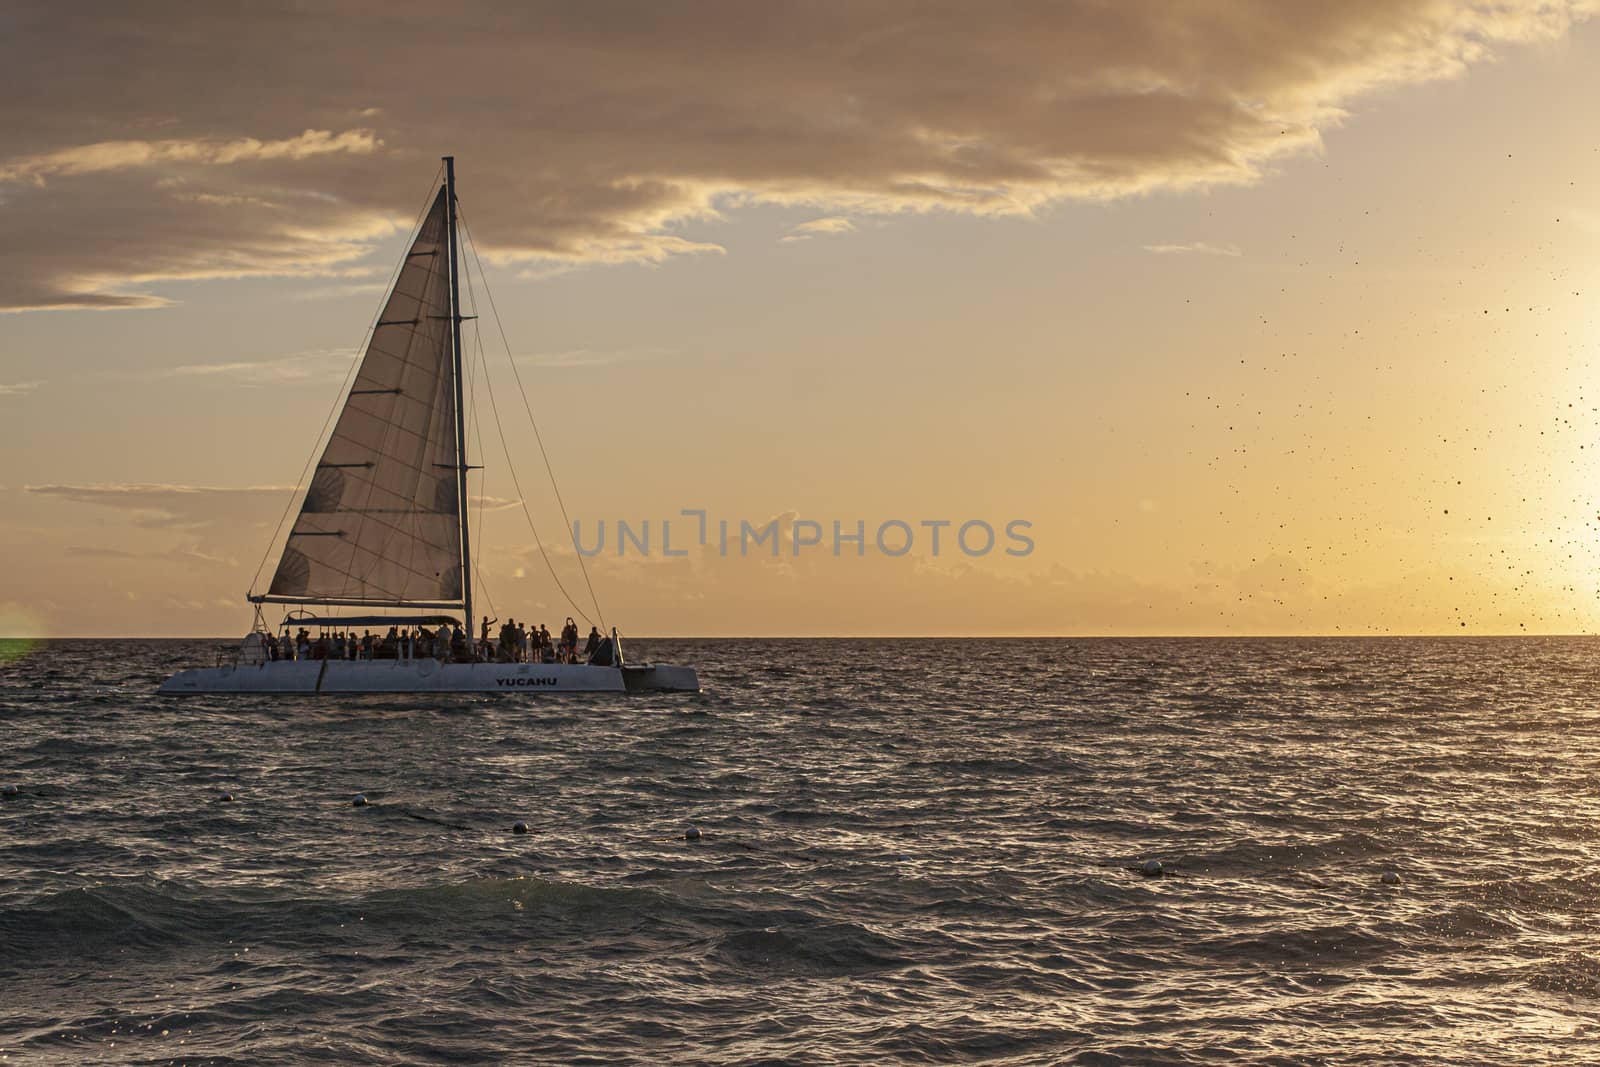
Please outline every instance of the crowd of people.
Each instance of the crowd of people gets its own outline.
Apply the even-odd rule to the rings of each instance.
[[[305,626],[291,635],[292,623],[286,623],[280,637],[261,633],[261,650],[267,660],[383,660],[432,658],[441,662],[471,663],[476,662],[561,664],[611,662],[607,652],[612,643],[593,626],[580,649],[578,624],[569,616],[557,638],[544,625],[532,626],[509,619],[491,637],[491,629],[497,621],[484,615],[478,641],[470,642],[459,623],[441,623],[437,628],[392,626],[381,637],[368,630],[359,635],[353,630],[321,630],[314,637]]]

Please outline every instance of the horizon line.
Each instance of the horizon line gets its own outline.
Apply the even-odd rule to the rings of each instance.
[[[1287,640],[1388,639],[1600,638],[1600,632],[1522,632],[1469,633],[1449,632],[1366,633],[1158,634],[947,634],[925,635],[901,634],[781,634],[620,635],[629,640],[836,640],[841,641],[886,640],[894,641],[951,640],[1021,641],[1034,640]],[[231,641],[240,639],[222,634],[153,636],[130,634],[95,635],[60,635],[0,636],[0,641],[56,641],[73,640],[96,641],[127,640],[163,641]]]

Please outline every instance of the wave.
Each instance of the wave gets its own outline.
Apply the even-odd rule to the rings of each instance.
[[[551,929],[591,929],[687,909],[661,892],[647,888],[594,886],[529,876],[484,877],[405,888],[390,888],[351,896],[290,894],[268,889],[202,887],[170,880],[137,878],[103,882],[47,894],[28,901],[0,906],[0,940],[13,958],[43,964],[60,957],[99,953],[108,947],[169,948],[226,941],[243,935],[285,945],[325,943],[331,931],[356,928],[442,929],[469,927],[512,918],[558,920]]]
[[[718,939],[712,952],[714,958],[737,967],[761,971],[818,976],[862,974],[899,968],[910,964],[910,959],[897,941],[857,924],[849,922],[744,930],[728,934]]]
[[[1523,979],[1531,988],[1543,992],[1600,1001],[1600,961],[1593,956],[1580,953],[1572,953],[1552,961],[1545,961],[1528,968],[1523,974]]]
[[[1244,933],[1200,940],[1191,947],[1193,952],[1211,958],[1267,966],[1334,968],[1353,967],[1374,962],[1403,947],[1403,942],[1353,923],[1342,925],[1323,925],[1254,930]]]

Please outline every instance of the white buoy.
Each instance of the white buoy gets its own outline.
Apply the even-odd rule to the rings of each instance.
[[[1157,859],[1147,859],[1140,868],[1142,875],[1149,877],[1161,876],[1164,872],[1163,866]]]
[[[356,807],[368,806],[368,799],[365,794],[356,794],[351,804]]]
[[[511,828],[514,834],[527,834],[529,829],[528,824],[524,821],[516,821]]]
[[[698,827],[691,825],[686,830],[683,836],[686,841],[697,841],[701,839],[702,833]]]
[[[1381,882],[1385,885],[1398,885],[1401,881],[1401,877],[1396,871],[1390,870],[1385,870],[1381,876]]]
[[[19,791],[18,787],[12,784],[7,784],[0,788],[0,795],[9,797],[18,795]]]

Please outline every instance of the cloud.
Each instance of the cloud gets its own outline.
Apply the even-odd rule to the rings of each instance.
[[[521,503],[520,498],[512,498],[473,494],[468,494],[469,507],[475,517],[480,510],[494,512],[518,507]]]
[[[0,397],[13,396],[26,396],[31,394],[39,387],[45,383],[41,381],[28,381],[8,384],[0,384]]]
[[[329,285],[305,290],[295,295],[296,300],[309,300],[341,299],[346,297],[367,296],[373,297],[375,301],[378,296],[386,291],[387,287],[384,282],[363,282]]]
[[[104,547],[68,545],[63,553],[70,557],[119,561],[140,561],[144,560],[179,563],[186,565],[202,563],[237,567],[238,561],[232,558],[209,554],[192,545],[164,551],[140,552]]]
[[[287,486],[218,487],[144,483],[113,483],[109,484],[61,484],[24,486],[24,492],[73,503],[129,512],[131,525],[144,529],[167,530],[194,530],[226,523],[274,523],[298,488]],[[475,518],[479,511],[501,511],[520,506],[517,498],[473,494],[468,497]],[[144,558],[141,554],[114,555],[127,550],[84,547],[67,549],[69,554],[110,558]],[[183,550],[190,559],[214,560],[192,545]]]
[[[168,377],[226,380],[230,385],[267,385],[296,383],[314,380],[339,380],[348,373],[353,356],[349,351],[318,349],[286,356],[253,361],[235,361],[178,365],[166,371]]]
[[[675,348],[650,346],[624,349],[596,350],[583,348],[545,353],[537,353],[516,357],[518,363],[541,368],[567,368],[594,367],[653,359],[678,354]]]
[[[814,236],[838,234],[851,232],[856,228],[850,219],[838,216],[831,216],[815,219],[798,225],[780,240],[787,243],[807,240]]]
[[[125,552],[121,549],[97,549],[91,545],[68,544],[66,551],[67,555],[72,555],[89,560],[138,560],[145,557],[143,552]]]
[[[998,2],[982,9],[912,2],[756,5],[730,0],[468,6],[445,21],[429,8],[401,3],[374,20],[370,4],[349,0],[304,9],[277,5],[89,4],[15,0],[0,45],[0,68],[10,84],[53,87],[10,118],[0,168],[1,308],[156,308],[173,280],[271,275],[325,276],[350,268],[416,215],[441,151],[459,154],[464,211],[489,259],[541,269],[580,263],[654,262],[719,248],[694,230],[757,203],[809,206],[834,216],[935,211],[1024,216],[1063,200],[1093,200],[1261,181],[1282,161],[1322,150],[1322,136],[1365,94],[1457,75],[1515,44],[1553,39],[1593,12],[1589,0],[1351,0],[1347,2]]]
[[[307,130],[297,137],[265,142],[250,137],[226,141],[204,140],[104,141],[12,160],[0,166],[0,182],[27,181],[42,185],[48,177],[62,175],[71,176],[176,163],[227,165],[250,161],[284,159],[296,160],[327,153],[344,151],[370,153],[380,145],[370,130],[351,130],[336,135],[323,130]],[[202,195],[199,199],[234,205],[248,198]]]
[[[130,513],[131,525],[151,529],[195,529],[230,519],[269,520],[281,511],[291,490],[289,486],[262,486],[242,488],[209,487],[147,483],[114,483],[86,485],[55,484],[23,487],[27,493],[75,503],[115,509]]]
[[[1242,250],[1235,244],[1214,244],[1202,241],[1183,244],[1159,244],[1143,246],[1146,251],[1158,254],[1196,254],[1235,257],[1242,256]]]

